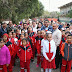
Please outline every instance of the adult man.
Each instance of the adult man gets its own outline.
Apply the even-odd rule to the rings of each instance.
[[[12,30],[11,31],[17,30],[13,27],[13,25],[12,20],[11,22],[10,20],[7,28],[8,31]]]
[[[53,24],[53,28],[54,32],[53,30],[53,35],[52,35],[54,42],[55,40],[56,49],[57,47],[56,54],[56,60],[55,58],[56,64],[56,68],[60,67],[59,66],[59,46],[61,39],[62,35],[60,29],[59,31],[58,26],[55,22],[55,24]]]
[[[33,27],[32,25],[33,29],[33,32],[37,33],[37,25],[35,21],[32,22]]]
[[[28,23],[23,23],[23,28],[26,33],[27,31],[28,25],[26,24]]]
[[[49,21],[47,20],[44,21],[44,26],[41,27],[41,30],[51,31],[52,33],[53,30],[52,26],[49,25]]]
[[[7,24],[4,22],[3,21],[0,31],[0,37],[5,33],[7,33]]]

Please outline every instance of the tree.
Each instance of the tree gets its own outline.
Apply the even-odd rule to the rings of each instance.
[[[34,10],[30,17],[30,18],[42,16],[44,12],[44,7],[41,2],[38,2],[37,5],[36,5]]]
[[[38,17],[42,15],[44,10],[43,11],[44,8],[42,4],[42,3],[37,0],[0,0],[0,20],[3,19],[8,19],[8,18],[12,20],[14,22],[12,23],[17,23],[19,19],[20,20],[26,18],[30,18],[31,16],[31,18],[35,17],[39,16]]]

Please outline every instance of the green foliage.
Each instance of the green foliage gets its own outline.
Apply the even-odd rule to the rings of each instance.
[[[17,21],[25,18],[29,18],[38,17],[42,15],[44,10],[44,5],[43,7],[42,3],[37,0],[0,0],[0,20],[3,19],[10,19],[15,23],[19,22]]]

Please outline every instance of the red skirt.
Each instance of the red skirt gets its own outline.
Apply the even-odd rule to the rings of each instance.
[[[44,58],[43,65],[44,70],[45,69],[49,68],[50,69],[55,69],[56,67],[55,62],[55,58],[50,62]],[[47,56],[50,60],[52,58],[53,54],[54,53],[46,53]]]

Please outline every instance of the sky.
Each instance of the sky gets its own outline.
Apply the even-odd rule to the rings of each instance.
[[[44,10],[51,12],[54,11],[59,11],[61,10],[57,8],[59,7],[70,2],[72,2],[72,0],[39,0],[41,3],[42,1],[42,3],[44,6]]]

